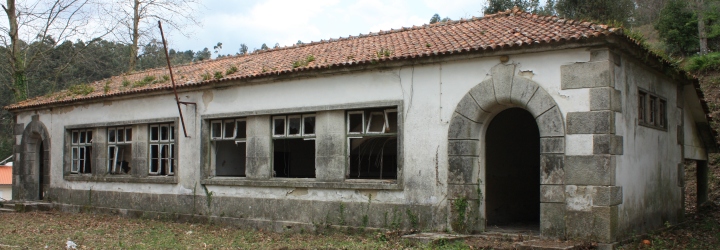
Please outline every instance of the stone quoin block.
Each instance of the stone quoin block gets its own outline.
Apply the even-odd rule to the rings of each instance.
[[[593,222],[593,227],[592,229],[594,238],[600,242],[609,243],[616,241],[618,222],[618,206],[594,206],[592,210]]]
[[[564,165],[565,175],[564,174],[565,184],[580,185],[605,185],[610,186],[615,185],[615,178],[616,160],[615,156],[609,155],[591,155],[589,156],[566,156]]]
[[[592,198],[593,202],[593,205],[598,206],[612,206],[621,204],[623,200],[623,196],[622,187],[616,186],[594,186],[594,193]]]
[[[593,136],[593,154],[602,154],[623,155],[623,137],[621,136],[606,134],[597,134]]]
[[[620,91],[610,87],[602,87],[600,88],[594,88],[590,89],[590,110],[592,111],[609,110],[617,112],[621,112],[621,93]]]
[[[476,183],[476,179],[473,174],[473,170],[477,168],[478,162],[478,157],[462,156],[449,156],[449,165],[448,180],[448,184],[467,184]]]
[[[565,189],[564,185],[540,185],[540,193],[541,197],[540,202],[547,203],[565,203]]]
[[[615,117],[613,111],[594,111],[592,112],[569,112],[567,115],[567,130],[568,134],[611,134],[615,132]]]
[[[610,65],[612,64],[608,61],[599,61],[593,62],[576,63],[568,65],[561,65],[561,89],[593,88],[598,87],[614,87],[614,75]]]
[[[594,220],[593,216],[592,211],[565,211],[566,234],[569,239],[588,239],[595,235],[594,230],[593,224]]]

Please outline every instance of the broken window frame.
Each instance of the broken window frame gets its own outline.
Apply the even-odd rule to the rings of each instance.
[[[397,180],[398,176],[398,172],[395,173],[396,179],[383,179],[381,169],[379,178],[352,178],[350,175],[351,171],[352,143],[352,139],[360,139],[372,137],[394,137],[398,140],[398,133],[400,124],[396,124],[395,132],[390,132],[389,123],[389,118],[388,113],[396,113],[397,116],[398,108],[370,108],[362,110],[354,110],[346,112],[347,133],[346,138],[346,159],[347,163],[346,168],[346,179],[367,180]],[[373,113],[381,113],[384,120],[383,130],[380,132],[368,131],[371,123],[370,119],[366,119],[365,116],[372,116]],[[362,114],[363,128],[363,133],[354,132],[350,132],[350,115]],[[399,171],[400,164],[396,162],[396,171]],[[397,156],[399,153],[399,148],[395,148]]]
[[[71,141],[71,173],[76,174],[92,174],[92,153],[93,131],[92,129],[78,129],[70,131]]]
[[[271,118],[272,124],[272,146],[274,151],[275,144],[277,140],[296,139],[301,139],[307,141],[315,141],[315,133],[309,134],[304,133],[305,127],[305,118],[316,117],[316,113],[308,113],[304,114],[294,114],[276,115]],[[300,118],[300,123],[299,134],[289,134],[290,128],[290,124],[289,120],[293,118]],[[284,135],[275,135],[276,129],[275,125],[276,120],[284,120]],[[316,128],[316,120],[314,120],[313,128],[314,132]],[[298,178],[296,177],[277,177],[273,176],[273,178]],[[273,160],[272,168],[275,169],[275,163]],[[317,170],[316,165],[312,166],[318,171]],[[275,156],[273,154],[273,159]],[[315,157],[315,154],[312,155]]]
[[[120,148],[124,146],[132,146],[132,126],[122,126],[120,127],[108,127],[107,130],[108,138],[107,142],[108,146],[108,162],[107,169],[108,173],[113,174],[124,174],[118,166],[118,153]],[[120,141],[120,132],[118,131],[123,131],[122,136],[122,141]],[[110,140],[111,132],[114,137],[113,141]],[[132,155],[129,160],[132,161]],[[112,150],[114,154],[110,154]]]
[[[359,111],[348,111],[347,114],[346,125],[347,123],[347,133],[350,134],[364,134],[365,130],[365,114],[364,116],[365,111],[361,111],[363,110]],[[361,117],[361,127],[360,125],[361,131],[359,132],[353,132],[351,131],[352,127],[351,126],[351,121],[350,116],[353,115],[358,115],[358,113]]]
[[[171,176],[175,175],[177,166],[175,125],[174,123],[164,123],[162,124],[153,124],[149,125],[149,133],[150,135],[148,155],[148,174],[154,176]],[[154,128],[157,128],[158,136],[157,140],[152,140],[152,133]],[[158,150],[156,158],[153,158],[153,146]],[[167,139],[163,139],[163,128],[166,128],[167,134]],[[157,170],[153,172],[153,166],[154,161],[157,161]],[[162,152],[166,152],[165,156],[164,158]],[[163,162],[166,165],[163,167]],[[160,174],[164,171],[165,174]]]
[[[219,119],[210,121],[211,126],[210,129],[211,129],[210,134],[213,135],[215,127],[211,124],[220,124],[220,128],[219,128],[221,135],[220,137],[213,137],[211,136],[210,140],[212,151],[211,165],[215,166],[215,162],[217,159],[217,141],[234,141],[236,145],[242,143],[246,143],[247,139],[247,118],[221,118]],[[233,123],[233,134],[231,137],[226,135],[227,129],[226,125],[229,123]],[[241,135],[238,132],[240,122],[241,123],[245,123],[244,128],[245,126],[246,130],[243,134],[246,135],[243,137],[237,137]],[[218,175],[215,169],[213,174]],[[245,173],[243,175],[238,177],[245,177]]]
[[[316,133],[316,115],[314,114],[303,114],[301,120],[302,126],[301,124],[302,136],[305,136],[314,137]],[[313,118],[313,133],[306,133],[306,119],[308,119],[309,118]]]
[[[271,134],[272,132],[272,137],[286,137],[287,135],[287,125],[288,127],[287,121],[287,117],[285,116],[273,116],[272,119],[272,129]],[[278,127],[276,123],[277,120],[282,120],[283,122],[282,130],[283,128],[283,130],[281,134],[277,133],[278,132],[277,129]]]
[[[288,115],[285,120],[286,124],[285,133],[287,137],[292,137],[294,138],[303,136],[303,132],[304,121],[302,117],[302,115]],[[297,119],[299,120],[297,133],[293,134],[291,134],[291,120],[294,120],[292,119]]]

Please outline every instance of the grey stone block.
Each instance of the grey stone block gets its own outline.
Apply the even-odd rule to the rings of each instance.
[[[570,239],[592,239],[592,236],[596,234],[592,231],[594,230],[593,224],[594,220],[593,216],[592,211],[566,211],[566,215],[565,219],[567,236]]]
[[[543,88],[539,87],[528,102],[526,108],[533,116],[537,117],[544,113],[548,110],[556,106],[556,104],[554,100]]]
[[[564,137],[543,137],[545,138],[540,138],[540,153],[564,153],[565,151],[565,141]]]
[[[680,187],[684,187],[685,181],[685,169],[684,163],[679,163],[677,166],[677,186]]]
[[[483,111],[474,99],[471,94],[466,94],[459,103],[455,111],[465,117],[473,121],[480,123],[488,116],[490,115],[490,113]]]
[[[473,170],[477,169],[478,161],[478,157],[462,156],[449,156],[449,165],[448,180],[448,184],[469,184],[476,183],[476,179],[473,174]]]
[[[593,234],[596,240],[606,243],[615,242],[617,237],[618,217],[618,206],[596,206],[592,208],[593,222]]]
[[[565,136],[565,132],[564,123],[559,108],[558,109],[557,105],[536,118],[536,120],[541,137]]]
[[[592,112],[569,112],[567,115],[567,134],[611,134],[615,132],[615,117],[613,111],[594,111]]]
[[[593,205],[598,206],[612,206],[622,204],[623,200],[623,196],[622,187],[618,186],[595,186],[594,189],[594,193],[592,198],[593,202]]]
[[[564,203],[565,201],[565,189],[564,185],[541,185],[540,188],[540,193],[541,197],[540,201],[544,203]]]
[[[345,177],[345,158],[342,156],[316,156],[315,163],[316,161],[316,179],[319,181],[330,181],[335,182],[340,181],[344,181]]]
[[[598,87],[614,87],[614,75],[609,61],[599,61],[597,62],[575,63],[573,64],[561,66],[561,88],[564,89],[591,88]]]
[[[471,89],[469,92],[480,107],[484,110],[489,112],[498,105],[498,103],[495,96],[495,92],[493,84],[493,79],[488,79],[483,81]]]
[[[566,227],[565,222],[566,218],[566,212],[565,205],[561,203],[540,203],[540,227],[541,235],[545,237],[556,238],[564,238],[565,234]]]
[[[684,143],[684,130],[683,125],[679,125],[676,127],[677,131],[677,144],[679,145],[683,145]]]
[[[620,91],[610,87],[604,87],[600,88],[594,88],[590,89],[590,111],[610,110],[618,112],[621,112],[621,93]]]
[[[448,154],[452,156],[479,156],[479,140],[448,140]]]
[[[507,105],[512,104],[511,99],[511,92],[515,69],[515,65],[513,64],[503,65],[505,64],[498,64],[491,69],[492,76],[495,93],[496,98],[498,103]]]
[[[611,186],[615,185],[615,178],[616,160],[615,156],[609,155],[592,155],[590,156],[566,156],[564,165],[565,175],[565,184],[580,185],[602,185]]]
[[[514,104],[524,108],[530,100],[531,98],[538,89],[538,85],[528,79],[524,77],[518,76],[513,77],[513,83],[511,91],[511,100]]]
[[[448,187],[448,199],[455,199],[464,198],[468,200],[477,200],[481,197],[478,196],[478,190],[479,186],[477,184],[463,185],[450,184]]]
[[[246,159],[246,175],[248,179],[267,179],[271,177],[271,162],[270,157],[254,157],[248,156]]]
[[[564,177],[565,173],[564,168],[564,160],[565,156],[561,154],[542,154],[540,159],[541,175],[541,184],[563,184]]]
[[[621,136],[605,134],[597,134],[593,136],[593,154],[602,154],[623,155],[623,137]]]
[[[607,61],[611,60],[610,57],[610,53],[608,49],[604,48],[604,49],[593,50],[591,51],[590,60],[591,62],[602,61]]]
[[[611,243],[597,243],[596,249],[599,250],[613,250],[617,249],[617,248],[619,244],[618,242],[613,242]]]
[[[480,136],[480,124],[468,119],[465,117],[457,113],[453,113],[449,126],[448,139],[473,139],[478,140]]]
[[[24,131],[25,127],[25,125],[24,123],[14,124],[14,129],[13,134],[16,135],[22,135]]]

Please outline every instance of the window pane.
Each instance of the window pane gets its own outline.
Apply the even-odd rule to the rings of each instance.
[[[666,102],[662,100],[659,102],[658,119],[659,124],[661,127],[665,127],[666,113]]]
[[[352,179],[397,179],[397,139],[395,136],[389,137],[383,136],[381,137],[351,138],[349,142],[350,153],[349,158],[350,169],[349,178]]]
[[[114,128],[112,129],[108,129],[108,142],[112,143],[116,142],[116,132]]]
[[[153,158],[158,158],[159,156],[159,146],[158,144],[154,144],[152,145],[151,146],[150,152],[150,157]]]
[[[236,138],[246,138],[246,121],[240,120],[242,121],[237,121],[237,127]]]
[[[92,143],[92,131],[87,131],[86,133],[87,139],[87,143]]]
[[[159,127],[157,126],[152,126],[150,130],[150,140],[153,141],[158,141],[159,139]]]
[[[167,158],[168,156],[168,145],[162,145],[161,147],[160,158]]]
[[[125,140],[125,136],[124,129],[120,128],[118,129],[117,130],[117,141],[120,142],[124,142]]]
[[[273,169],[276,177],[299,178],[315,178],[315,140],[307,140],[300,138],[287,139],[286,138],[273,140]]]
[[[234,138],[235,126],[235,121],[233,120],[228,120],[224,122],[224,134],[223,138]]]
[[[656,98],[651,96],[650,98],[649,107],[649,113],[650,111],[649,119],[649,123],[653,124],[655,123],[656,113]]]
[[[221,131],[222,133],[222,123],[218,122],[213,122],[211,125],[211,137],[214,138],[221,138],[222,136]]]
[[[157,173],[158,171],[158,159],[151,159],[150,161],[150,165],[149,172],[153,173]]]
[[[362,133],[363,131],[364,124],[363,123],[363,114],[361,113],[353,113],[348,115],[349,128],[348,132],[353,133]]]
[[[233,176],[240,177],[245,176],[246,154],[246,143],[241,142],[237,143],[234,141],[218,141],[214,143],[215,149],[214,155],[215,159],[215,171],[216,176]]]
[[[313,116],[307,116],[309,117],[304,117],[303,132],[303,134],[308,135],[316,134],[315,133],[315,117]]]
[[[170,125],[170,139],[172,142],[175,138],[175,127],[174,125]]]
[[[638,118],[640,122],[645,122],[645,112],[646,94],[642,92],[639,93],[638,102]]]
[[[73,147],[72,150],[72,159],[74,160],[79,159],[78,149],[77,147]]]
[[[86,143],[86,133],[85,131],[81,131],[80,134],[80,143]]]
[[[385,122],[384,115],[382,112],[372,112],[370,116],[370,118],[368,122],[368,127],[367,132],[370,133],[382,133],[383,131]]]
[[[78,172],[79,170],[79,162],[78,160],[74,160],[72,161],[71,172]]]
[[[397,120],[398,112],[394,111],[386,111],[386,119],[387,123],[386,132],[389,133],[397,133],[397,125],[398,127]]]
[[[84,159],[85,153],[85,147],[79,147],[79,159]]]
[[[167,125],[160,127],[160,132],[161,138],[160,136],[161,141],[165,141],[169,140],[169,129]]]
[[[79,133],[77,131],[73,131],[72,134],[72,142],[73,144],[77,144],[79,141]]]
[[[301,131],[300,130],[301,122],[301,118],[299,117],[290,117],[288,120],[288,135],[300,135]]]
[[[285,135],[285,119],[283,118],[279,118],[274,119],[274,126],[273,135],[280,136]]]
[[[131,142],[132,140],[132,130],[131,128],[127,128],[125,134],[126,138],[125,141],[127,142]]]

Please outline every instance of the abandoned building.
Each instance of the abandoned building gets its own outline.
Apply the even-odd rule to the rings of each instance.
[[[245,227],[278,230],[311,229],[319,225],[339,225],[360,228],[407,228],[475,233],[501,228],[533,230],[548,238],[591,240],[610,243],[683,220],[684,161],[697,160],[699,173],[706,171],[708,153],[717,151],[698,81],[670,65],[617,28],[511,10],[483,17],[419,26],[279,48],[178,66],[171,69],[155,69],[119,76],[6,106],[15,116],[16,154],[13,175],[13,200],[48,200],[69,211],[84,209],[176,218],[198,218]]]

